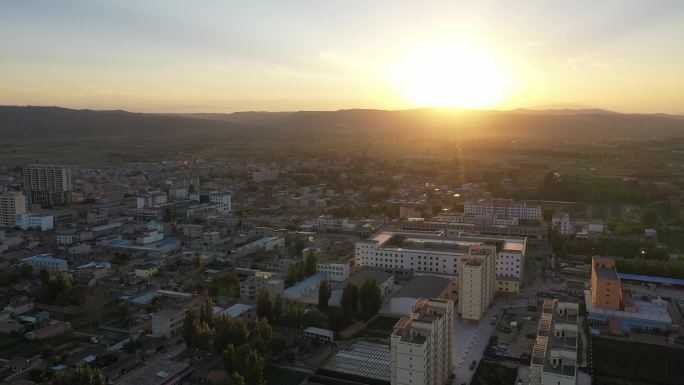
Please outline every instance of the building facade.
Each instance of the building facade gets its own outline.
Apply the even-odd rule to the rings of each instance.
[[[464,214],[478,217],[505,218],[516,218],[520,220],[542,220],[542,210],[540,206],[528,207],[525,202],[516,202],[511,199],[492,199],[490,200],[471,201],[464,204]]]
[[[24,189],[29,192],[32,203],[45,203],[49,204],[62,203],[68,203],[70,198],[70,194],[73,190],[72,174],[71,169],[62,165],[33,164],[23,168],[23,173]]]
[[[390,375],[390,381],[392,385],[442,385],[447,383],[453,370],[452,354],[453,334],[453,301],[447,300],[432,300],[421,298],[416,301],[409,316],[401,318],[395,325],[391,336]]]
[[[546,299],[543,304],[542,311],[538,326],[537,337],[533,346],[530,368],[529,385],[577,385],[577,368],[578,350],[581,349],[578,322],[578,304],[573,302],[562,302],[556,299]]]
[[[495,279],[496,281],[495,269],[496,249],[492,246],[471,246],[468,254],[459,258],[459,273],[458,277],[459,289],[458,314],[464,319],[474,321],[479,321],[486,312],[493,300],[495,292]]]
[[[0,194],[0,226],[13,227],[16,225],[17,217],[22,214],[26,214],[26,208],[24,195],[19,191],[8,191]]]

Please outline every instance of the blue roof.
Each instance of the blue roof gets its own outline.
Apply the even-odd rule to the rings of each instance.
[[[317,287],[326,277],[326,275],[322,273],[317,273],[301,281],[290,287],[284,291],[284,297],[290,299],[297,299],[301,298],[304,293],[309,289],[313,287]]]
[[[619,278],[622,280],[626,280],[639,281],[651,283],[656,283],[668,285],[673,285],[684,286],[684,279],[670,278],[654,276],[642,275],[634,274],[618,273]]]

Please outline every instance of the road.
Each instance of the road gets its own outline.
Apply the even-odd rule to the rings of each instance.
[[[451,384],[457,385],[464,384],[470,384],[476,369],[470,370],[469,366],[474,359],[479,363],[482,358],[491,337],[496,329],[496,325],[491,325],[489,320],[496,315],[500,323],[502,310],[509,307],[528,306],[528,299],[527,297],[498,302],[483,316],[479,324],[464,323],[460,318],[456,319],[454,327],[453,340],[453,360],[455,368],[454,372],[455,377]]]

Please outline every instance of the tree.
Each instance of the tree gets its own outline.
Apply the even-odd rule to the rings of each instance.
[[[244,377],[246,385],[264,385],[263,372],[265,365],[263,358],[259,352],[248,344],[244,344],[237,349],[236,356],[236,363],[235,368],[238,373]]]
[[[182,330],[183,339],[190,348],[196,346],[197,336],[198,333],[195,327],[195,322],[198,318],[196,311],[193,309],[189,309],[186,314]]]
[[[94,324],[99,323],[103,315],[103,309],[105,302],[101,295],[98,293],[93,293],[86,296],[83,306],[83,309],[88,320],[90,321],[91,327],[94,331]]]
[[[222,353],[222,361],[225,369],[227,373],[231,373],[235,371],[235,360],[236,352],[233,344],[228,344]]]
[[[214,304],[213,299],[209,298],[201,305],[200,310],[199,317],[201,321],[207,324],[210,328],[213,327],[213,312]]]
[[[382,298],[380,290],[376,280],[373,278],[368,278],[364,283],[359,290],[359,294],[362,316],[365,321],[373,317],[379,310],[382,304]]]
[[[233,372],[230,377],[229,380],[229,384],[232,385],[246,385],[245,379],[241,374],[237,372]]]
[[[214,347],[217,352],[221,352],[230,344],[236,346],[240,346],[247,342],[248,332],[247,326],[244,320],[238,318],[236,319],[223,315],[221,315],[214,320]]]
[[[193,260],[193,263],[195,268],[199,268],[201,267],[203,262],[202,259],[201,255],[196,255]]]
[[[281,294],[277,294],[275,299],[273,307],[272,315],[271,320],[278,323],[282,316],[284,309],[284,302],[283,298]]]
[[[269,343],[273,333],[272,328],[267,319],[262,317],[257,320],[254,325],[250,337],[260,338],[263,342],[267,344]]]
[[[359,288],[354,284],[349,282],[343,291],[341,300],[341,304],[345,314],[350,317],[354,315],[358,311],[359,299]]]
[[[49,284],[50,280],[50,274],[48,270],[44,268],[45,269],[41,269],[40,274],[40,279],[41,283],[43,286],[47,286]]]
[[[328,302],[331,297],[331,286],[328,280],[326,279],[321,282],[319,287],[318,298],[318,303],[319,307],[324,308],[328,308]]]
[[[658,219],[658,213],[651,209],[645,209],[641,211],[640,220],[641,222],[644,227],[650,228],[654,227],[657,223]]]
[[[305,259],[304,266],[304,276],[307,277],[314,275],[316,272],[318,258],[315,256],[313,250],[309,250],[309,252]]]
[[[257,298],[257,307],[256,312],[259,317],[264,317],[271,318],[273,312],[272,307],[272,303],[269,292],[265,289],[262,288],[258,293]]]
[[[54,385],[107,385],[107,381],[101,369],[89,367],[89,366],[80,365],[72,372],[62,371],[56,372],[52,379],[51,384]]]
[[[20,269],[20,276],[24,279],[29,279],[33,277],[33,266],[27,263],[23,263]]]

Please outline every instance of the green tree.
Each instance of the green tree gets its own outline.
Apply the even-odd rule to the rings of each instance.
[[[41,269],[40,274],[40,279],[41,283],[43,286],[47,286],[49,284],[50,280],[50,274],[48,270],[44,268],[45,269]]]
[[[314,250],[309,250],[309,252],[305,259],[304,264],[304,276],[307,277],[314,275],[316,272],[317,265],[318,259],[315,255],[313,251]]]
[[[359,301],[359,288],[354,284],[350,282],[346,286],[343,292],[341,300],[341,304],[344,312],[346,316],[351,317],[358,311]]]
[[[264,317],[271,318],[273,313],[273,307],[269,292],[265,289],[262,288],[257,295],[257,307],[256,312],[259,317]]]
[[[199,317],[200,320],[208,325],[210,328],[213,327],[213,317],[214,319],[213,313],[214,303],[212,299],[208,298],[202,305],[200,308]]]
[[[215,318],[214,323],[214,347],[217,352],[221,352],[230,344],[236,346],[240,346],[247,342],[248,334],[247,326],[244,320],[237,318],[233,318],[223,315]]]
[[[201,267],[203,263],[201,255],[196,255],[193,260],[193,264],[195,268],[199,268]]]
[[[233,344],[228,344],[222,353],[222,361],[225,369],[227,373],[231,373],[235,371],[235,361],[236,351]]]
[[[29,279],[33,277],[33,266],[27,263],[23,264],[20,269],[20,276],[24,279]]]
[[[382,304],[382,298],[379,286],[374,278],[368,278],[364,283],[359,290],[359,294],[362,316],[365,321],[373,317],[379,310]]]
[[[245,385],[264,385],[263,372],[265,365],[263,358],[259,352],[248,344],[244,344],[237,349],[236,356],[236,371],[245,378]]]
[[[651,209],[644,209],[643,211],[642,209],[640,216],[640,220],[643,226],[647,228],[651,228],[656,226],[658,220],[658,216],[657,212]]]
[[[284,310],[284,302],[283,298],[281,294],[277,294],[274,302],[271,320],[275,322],[279,322],[283,314]]]
[[[326,279],[321,282],[319,287],[318,298],[318,303],[319,307],[324,308],[328,308],[328,303],[331,297],[331,286],[328,280]]]
[[[245,379],[241,374],[237,372],[233,372],[230,377],[229,380],[229,384],[232,385],[246,385]]]
[[[56,372],[52,379],[51,384],[54,385],[107,385],[107,380],[101,369],[82,365],[80,365],[72,372],[62,371]]]
[[[259,338],[266,344],[270,342],[273,332],[272,328],[267,319],[263,317],[257,320],[254,325],[250,337]]]

